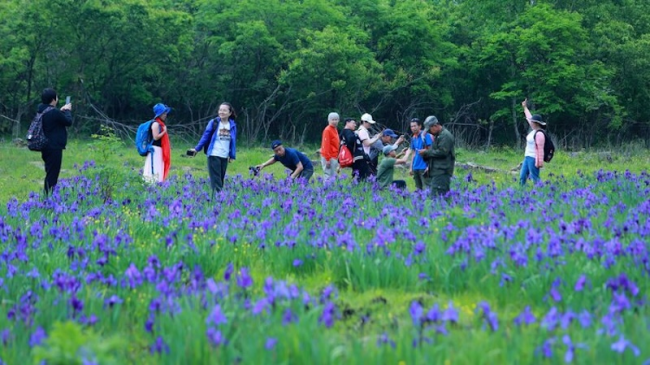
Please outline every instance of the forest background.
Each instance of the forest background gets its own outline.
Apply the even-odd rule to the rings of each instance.
[[[117,0],[5,0],[0,3],[0,123],[0,135],[22,138],[45,86],[55,87],[62,97],[72,95],[75,122],[70,134],[81,139],[99,131],[101,124],[108,124],[124,137],[132,138],[137,125],[151,117],[151,106],[159,101],[174,107],[169,133],[194,140],[215,113],[221,101],[229,101],[236,107],[242,141],[250,144],[278,137],[299,144],[318,142],[329,111],[357,118],[366,111],[384,125],[406,133],[410,118],[436,114],[455,134],[462,147],[521,146],[527,128],[520,105],[525,96],[549,124],[549,131],[560,148],[571,150],[635,142],[650,146],[650,4],[645,0],[560,0],[556,1],[484,0]]]

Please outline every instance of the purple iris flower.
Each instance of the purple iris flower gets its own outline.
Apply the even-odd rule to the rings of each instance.
[[[625,339],[623,335],[621,335],[618,341],[615,342],[611,345],[611,349],[619,353],[622,353],[628,348],[632,351],[635,357],[637,357],[640,355],[640,351],[636,346],[626,339]]]
[[[150,353],[153,354],[159,353],[160,354],[165,353],[169,353],[170,350],[169,347],[162,338],[163,337],[157,337],[156,341],[150,346]]]
[[[266,339],[265,348],[267,350],[272,350],[276,345],[278,341],[276,338],[270,337]]]
[[[531,311],[530,306],[526,306],[523,312],[513,320],[515,325],[519,326],[523,324],[529,325],[535,323],[536,319],[534,315]]]
[[[227,322],[227,318],[222,311],[220,305],[216,304],[213,308],[210,314],[206,319],[206,323],[208,324],[212,324],[218,326],[222,324],[226,324]]]
[[[240,272],[236,279],[237,283],[238,286],[244,289],[251,287],[253,284],[253,280],[249,273],[248,269],[244,267],[240,269]]]
[[[47,334],[43,328],[39,326],[31,335],[29,341],[29,345],[30,347],[34,347],[39,345],[47,338]]]

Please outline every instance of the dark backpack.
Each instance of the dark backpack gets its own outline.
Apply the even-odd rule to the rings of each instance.
[[[534,141],[536,136],[537,132],[541,132],[543,133],[545,137],[544,150],[544,154],[543,158],[544,162],[550,162],[554,156],[555,148],[554,144],[551,139],[548,135],[544,130],[537,130],[534,135]]]
[[[153,136],[151,130],[151,126],[154,121],[150,120],[143,123],[138,127],[135,140],[136,147],[140,156],[146,156],[149,152],[153,150],[152,146],[153,142]]]
[[[30,125],[26,138],[27,142],[27,146],[29,150],[34,151],[41,151],[48,145],[48,140],[44,133],[43,129],[42,118],[44,114],[54,109],[52,106],[48,106],[42,113],[37,113]]]

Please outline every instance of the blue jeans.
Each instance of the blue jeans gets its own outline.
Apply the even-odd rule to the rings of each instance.
[[[524,160],[522,166],[520,176],[520,184],[525,185],[527,178],[530,176],[534,183],[541,181],[539,176],[540,170],[535,165],[535,158],[526,156]]]

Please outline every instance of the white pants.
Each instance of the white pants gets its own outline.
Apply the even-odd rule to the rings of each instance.
[[[143,172],[143,176],[145,180],[150,183],[158,182],[162,182],[164,173],[164,167],[161,147],[153,146],[154,151],[153,154],[153,159],[151,151],[146,157]]]
[[[337,170],[339,165],[338,160],[334,158],[330,159],[330,166],[329,168],[325,167],[327,162],[324,157],[321,156],[321,164],[325,179],[327,179],[338,176],[337,175]]]

